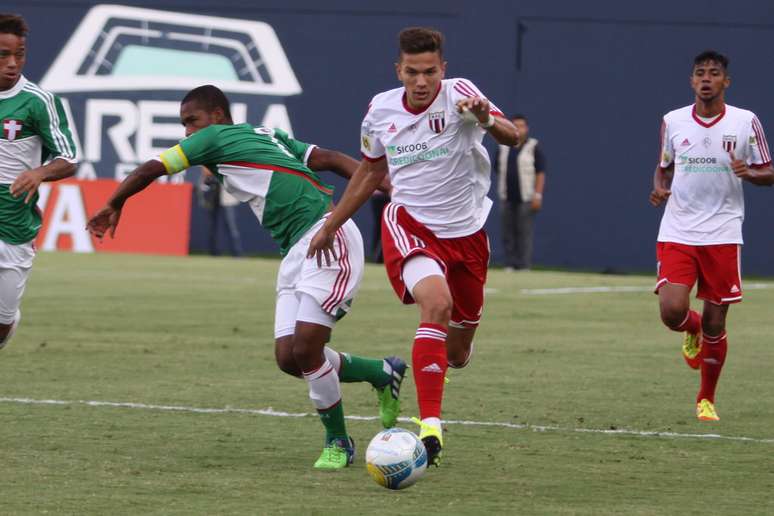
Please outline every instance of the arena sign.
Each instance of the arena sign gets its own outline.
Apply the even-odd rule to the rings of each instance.
[[[184,136],[179,120],[179,101],[188,90],[203,84],[215,84],[230,97],[234,121],[281,128],[292,134],[292,128],[284,97],[300,94],[302,90],[276,34],[270,25],[258,21],[198,15],[115,5],[99,5],[89,10],[41,80],[40,86],[61,96],[72,121],[73,134],[81,159],[76,177],[81,185],[98,178],[121,180],[139,164],[155,156]],[[69,186],[68,194],[62,197],[43,188],[42,195],[49,203],[67,199],[73,209],[48,206],[40,241],[42,249],[62,249],[59,238],[46,236],[50,231],[68,233],[73,250],[88,252],[95,250],[86,236],[69,233],[85,225],[86,208],[78,209],[77,193]],[[170,182],[182,183],[186,178],[183,173],[171,177]],[[178,237],[187,226],[176,229]]]

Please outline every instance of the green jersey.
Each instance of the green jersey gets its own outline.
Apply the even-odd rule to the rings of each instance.
[[[13,88],[0,92],[0,240],[16,245],[28,242],[35,238],[41,226],[41,216],[36,207],[37,193],[28,205],[24,203],[26,196],[12,197],[9,190],[14,181],[22,172],[36,168],[50,159],[60,158],[76,163],[76,148],[71,135],[66,114],[59,98],[43,90],[22,76]]]
[[[259,221],[269,232],[284,256],[309,228],[319,220],[329,208],[334,188],[322,182],[318,176],[305,165],[314,146],[290,138],[284,131],[262,127],[255,128],[247,124],[234,125],[213,125],[200,130],[183,140],[177,145],[161,154],[160,158],[169,174],[176,173],[194,165],[203,165],[210,169],[222,183],[228,192],[241,201],[249,204]]]

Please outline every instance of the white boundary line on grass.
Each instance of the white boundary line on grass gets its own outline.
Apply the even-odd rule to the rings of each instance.
[[[702,439],[709,440],[720,440],[774,444],[774,438],[756,438],[741,436],[728,436],[717,434],[707,434],[647,431],[620,428],[610,429],[575,428],[502,422],[484,422],[461,420],[444,420],[444,424],[449,425],[496,427],[539,432],[558,432],[632,436],[637,437]],[[0,403],[10,403],[32,405],[83,405],[93,407],[126,408],[133,409],[206,414],[229,414],[229,413],[278,417],[291,417],[298,418],[316,416],[310,413],[292,413],[277,411],[270,407],[265,409],[244,409],[231,407],[217,408],[204,408],[124,402],[96,401],[80,400],[76,401],[60,400],[42,400],[26,398],[20,398],[0,397]],[[345,417],[351,420],[368,421],[379,419],[374,416],[362,416],[351,415]],[[411,422],[410,418],[400,417],[399,422]]]
[[[655,286],[592,286],[590,287],[570,287],[550,288],[528,289],[521,289],[520,293],[526,295],[557,295],[568,294],[591,293],[647,292],[652,292]],[[752,283],[743,285],[743,290],[757,290],[774,288],[774,284],[768,283]]]

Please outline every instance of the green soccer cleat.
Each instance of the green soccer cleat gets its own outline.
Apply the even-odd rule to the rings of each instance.
[[[701,338],[701,333],[697,334],[693,334],[685,332],[683,345],[682,347],[682,351],[685,362],[693,369],[698,369],[701,364],[701,351],[702,347]]]
[[[379,413],[382,425],[386,429],[391,428],[395,426],[400,412],[400,402],[399,397],[400,389],[406,370],[408,367],[405,361],[397,357],[391,356],[384,359],[385,364],[389,367],[390,380],[384,386],[377,390],[379,401]]]
[[[427,454],[427,461],[428,465],[440,466],[442,455],[443,442],[442,429],[440,428],[423,422],[417,418],[412,418],[412,421],[421,427],[419,438],[425,446]]]
[[[320,456],[314,465],[314,469],[327,470],[329,471],[343,469],[354,462],[355,448],[354,440],[350,437],[346,439],[334,439],[325,446]]]

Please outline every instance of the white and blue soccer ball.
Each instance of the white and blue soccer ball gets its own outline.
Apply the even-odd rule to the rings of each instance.
[[[382,486],[394,490],[403,489],[414,484],[424,475],[427,465],[427,454],[424,444],[413,432],[399,428],[392,428],[380,432],[370,441],[366,453],[367,470],[373,479]]]

